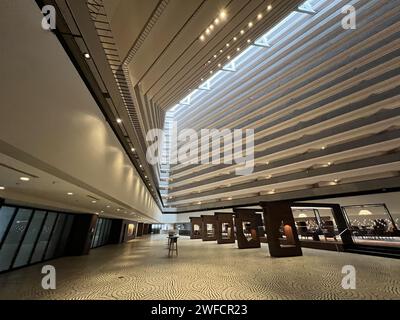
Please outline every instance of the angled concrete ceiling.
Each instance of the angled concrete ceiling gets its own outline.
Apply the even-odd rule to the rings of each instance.
[[[243,0],[221,1],[139,1],[90,0],[89,7],[106,53],[110,53],[109,59],[126,100],[131,99],[131,105],[127,108],[143,136],[151,128],[163,128],[166,119],[170,122],[176,121],[179,129],[255,129],[255,169],[251,175],[237,176],[234,171],[239,165],[178,164],[153,166],[166,212],[182,212],[251,204],[261,201],[301,198],[378,189],[399,186],[400,157],[399,60],[400,45],[398,32],[400,11],[397,1],[347,1],[339,0],[279,1]],[[345,30],[342,25],[344,5],[352,5],[356,8],[357,29]],[[108,38],[112,40],[112,49],[118,52],[118,61],[113,61]],[[222,11],[226,13],[226,20],[218,19]],[[149,146],[144,142],[144,150]]]

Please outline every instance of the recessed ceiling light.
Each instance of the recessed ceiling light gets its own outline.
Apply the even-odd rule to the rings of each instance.
[[[87,59],[91,59],[89,58],[91,57],[89,53],[84,53],[84,57]]]
[[[214,58],[217,58],[217,55],[214,55]]]
[[[235,37],[234,36],[233,41],[237,41],[237,37]]]
[[[218,67],[221,67],[223,65],[219,64],[218,63]]]
[[[117,123],[120,123],[118,124],[122,123],[122,119],[118,118],[116,119]]]
[[[204,78],[201,78],[202,83],[204,80]]]
[[[110,205],[105,206],[108,208],[110,208]]]
[[[147,179],[147,175],[145,175],[146,180]]]
[[[321,150],[325,150],[326,148],[327,147],[323,146],[322,145]]]
[[[137,150],[135,148],[131,148],[131,151],[134,152]]]
[[[0,190],[5,190],[5,187],[4,186],[0,186]]]
[[[242,36],[245,32],[245,30],[241,30],[240,33]]]
[[[210,74],[213,74],[213,71],[211,69]]]
[[[204,41],[205,40],[205,36],[203,35],[201,35],[199,39],[201,40],[199,41]]]
[[[249,22],[248,27],[251,28],[252,28],[254,24],[252,23],[254,22]]]
[[[20,177],[20,180],[23,181],[30,181],[30,178],[28,177]]]
[[[241,49],[239,47],[235,50],[240,51]]]
[[[225,10],[221,10],[219,15],[220,19],[225,20],[227,18],[227,14]]]
[[[217,26],[220,22],[220,19],[218,18],[217,17],[214,21],[214,22]]]
[[[221,48],[220,53],[223,53],[223,50]]]
[[[261,20],[263,17],[262,13],[259,13],[257,17],[258,20]]]
[[[227,42],[226,47],[230,47],[230,44],[228,43]]]
[[[208,36],[211,32],[209,28],[207,28],[205,32],[206,32],[206,33]]]
[[[143,168],[143,166],[141,165],[138,167]]]
[[[95,200],[90,201],[94,204],[98,202]]]
[[[269,194],[275,194],[275,189],[273,189],[269,191]]]
[[[209,28],[210,30],[214,30],[214,25],[212,23]]]
[[[103,209],[101,212],[102,213],[104,213]]]
[[[71,192],[68,192],[67,195],[70,196],[75,195]]]
[[[227,59],[230,60],[231,58],[231,56],[227,56]]]
[[[247,42],[250,43],[251,43],[251,39],[248,39]]]
[[[267,10],[270,11],[272,10],[272,5],[268,5]]]
[[[266,165],[269,165],[270,162],[268,161],[266,161]]]

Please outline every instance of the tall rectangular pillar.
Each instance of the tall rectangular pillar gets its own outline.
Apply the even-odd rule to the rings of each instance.
[[[293,203],[287,202],[263,202],[260,204],[264,212],[264,220],[270,254],[273,257],[280,257],[301,256],[302,252],[291,207]]]

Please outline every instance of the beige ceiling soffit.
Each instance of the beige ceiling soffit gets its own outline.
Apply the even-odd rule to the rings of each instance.
[[[140,35],[131,48],[127,56],[123,62],[124,66],[128,65],[132,60],[142,45],[152,29],[164,11],[168,4],[169,4],[170,0],[161,0],[156,7],[147,23],[143,29]]]

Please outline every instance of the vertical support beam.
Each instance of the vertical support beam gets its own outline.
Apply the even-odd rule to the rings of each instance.
[[[264,220],[270,254],[273,257],[282,257],[301,256],[302,252],[292,211],[290,202],[270,202],[272,203],[263,202],[260,204],[264,212]],[[284,235],[285,241],[280,240]]]
[[[143,235],[144,228],[144,224],[142,223],[138,223],[137,230],[137,237],[139,237]]]
[[[89,254],[91,244],[98,216],[94,214],[80,214],[74,216],[74,221],[70,233],[71,235],[67,244],[66,251],[68,255],[76,256],[85,255]]]

